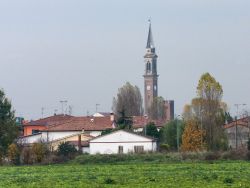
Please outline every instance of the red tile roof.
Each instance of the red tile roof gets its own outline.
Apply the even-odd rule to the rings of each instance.
[[[110,117],[75,117],[70,120],[72,121],[67,121],[64,123],[59,124],[55,125],[49,126],[47,130],[52,131],[77,131],[81,130],[90,131],[100,131],[113,128],[113,122],[111,122]]]
[[[33,121],[27,122],[29,123],[24,124],[24,126],[47,126],[60,124],[67,121],[71,121],[74,117],[75,116],[65,115],[55,115],[53,116],[52,116],[45,118]]]
[[[249,117],[245,117],[245,118],[238,119],[236,122],[236,120],[231,122],[232,123],[225,124],[224,127],[225,129],[233,127],[237,124],[237,126],[240,125],[238,126],[243,126],[248,127],[249,119]]]
[[[146,127],[144,126],[151,122],[154,122],[157,128],[158,127],[162,127],[167,123],[163,120],[153,120],[147,119],[143,116],[133,116],[133,128],[141,128]]]

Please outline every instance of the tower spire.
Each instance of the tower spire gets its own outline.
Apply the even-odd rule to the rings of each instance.
[[[147,43],[146,48],[154,48],[153,38],[152,34],[151,25],[151,20],[150,19],[148,20],[149,24],[149,29]]]

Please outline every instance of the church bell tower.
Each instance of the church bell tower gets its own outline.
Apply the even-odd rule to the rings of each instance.
[[[145,105],[144,103],[145,114],[148,115],[148,110],[152,104],[154,99],[154,98],[158,97],[158,76],[160,75],[157,75],[157,58],[158,56],[156,55],[155,48],[153,41],[153,39],[151,27],[151,23],[149,20],[149,28],[147,42],[146,49],[146,53],[144,56],[145,67],[144,80],[144,99]]]

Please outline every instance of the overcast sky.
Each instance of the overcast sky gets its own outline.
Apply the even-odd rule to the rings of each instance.
[[[143,57],[145,50],[148,28],[148,17],[152,19],[152,31],[158,57],[159,94],[167,99],[175,100],[176,114],[181,114],[184,105],[196,96],[196,86],[201,75],[205,72],[212,74],[223,86],[224,94],[223,100],[229,105],[231,113],[236,113],[235,103],[246,103],[250,108],[250,10],[250,0],[114,0],[12,0],[0,0],[0,86],[11,100],[16,111],[16,115],[34,119],[41,117],[41,108],[45,107],[44,116],[52,115],[55,109],[61,112],[60,100],[67,100],[68,104],[73,106],[73,115],[86,115],[87,111],[94,114],[96,103],[100,104],[98,111],[111,111],[112,99],[116,94],[118,89],[128,81],[132,84],[139,86],[143,96],[143,84],[144,64]]]

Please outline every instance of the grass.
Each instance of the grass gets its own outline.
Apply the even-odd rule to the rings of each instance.
[[[107,164],[88,164],[83,165],[74,163],[72,164],[50,165],[42,166],[28,166],[12,167],[10,166],[0,167],[0,187],[28,187],[51,187],[55,188],[60,187],[112,187],[164,187],[201,187],[250,187],[250,163],[245,161],[217,161],[212,163],[196,162],[197,163],[189,162],[155,163],[147,163]]]

